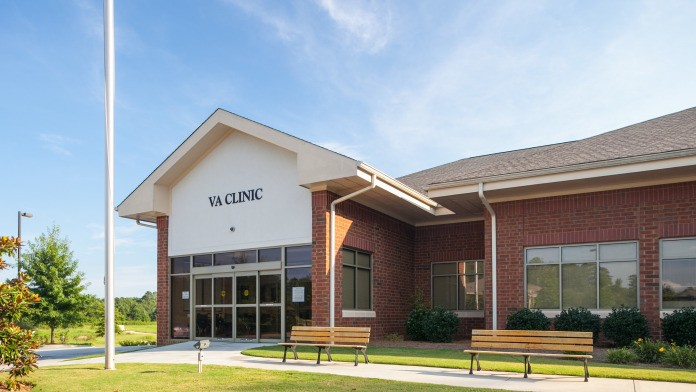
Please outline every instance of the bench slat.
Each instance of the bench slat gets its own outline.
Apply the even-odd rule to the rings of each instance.
[[[474,353],[500,355],[530,356],[531,357],[543,357],[566,358],[587,359],[591,359],[594,357],[592,355],[580,354],[566,354],[544,353],[515,352],[507,351],[469,350],[464,350],[464,352],[469,354]]]
[[[370,332],[371,327],[328,327],[306,326],[293,326],[291,330],[304,331],[330,331],[343,332],[347,331],[349,332],[353,331],[358,332],[356,331],[363,332]]]
[[[475,336],[538,336],[561,337],[572,337],[574,338],[579,337],[583,338],[592,337],[592,332],[574,331],[541,331],[519,330],[480,330],[474,329],[472,332],[472,337]]]
[[[370,333],[368,332],[341,332],[307,331],[294,331],[290,334],[298,336],[327,336],[350,337],[369,337]]]
[[[318,342],[325,343],[329,342],[338,343],[366,343],[369,341],[364,338],[343,338],[319,337],[303,337],[301,338],[290,339],[292,340],[306,342]]]
[[[514,343],[492,342],[472,342],[471,347],[474,348],[513,348],[517,349],[540,350],[563,351],[593,352],[593,346],[568,345],[554,344],[526,343]]]
[[[593,343],[592,338],[572,338],[550,337],[528,336],[530,337],[516,336],[476,336],[474,340],[482,342],[513,342],[536,343],[548,343],[569,344],[592,345]]]

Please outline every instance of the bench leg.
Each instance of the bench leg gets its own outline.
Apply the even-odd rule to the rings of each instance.
[[[355,349],[355,355],[354,366],[357,366],[358,364],[358,355],[359,349]]]
[[[366,351],[366,347],[365,349],[361,349],[362,352],[364,357],[365,364],[368,364],[369,362],[368,355],[367,357]]]
[[[288,346],[284,346],[284,352],[283,361],[281,362],[286,362],[286,357]]]
[[[324,347],[324,350],[327,355],[327,358],[330,363],[332,360],[332,358],[330,352],[331,347]]]
[[[321,350],[322,349],[319,345],[318,350],[317,362],[315,363],[320,364],[320,360]]]
[[[529,358],[528,356],[524,356],[524,378],[528,378],[528,368]]]
[[[477,370],[477,371],[481,371],[480,363],[479,358],[479,353],[476,353]]]
[[[529,374],[532,374],[531,360],[531,356],[529,356],[527,362],[527,370]]]
[[[586,357],[584,360],[584,367],[585,377],[584,381],[587,382],[588,382],[589,374],[588,369],[588,365]]]
[[[296,350],[296,346],[292,346],[291,348],[294,355],[294,359],[297,360],[298,360],[298,355]]]
[[[473,374],[473,367],[474,355],[473,353],[469,354],[471,355],[470,364],[470,370],[469,374]]]

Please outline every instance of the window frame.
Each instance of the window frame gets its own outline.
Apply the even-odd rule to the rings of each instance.
[[[696,240],[696,237],[692,236],[688,237],[663,238],[659,240],[659,306],[662,317],[673,312],[678,308],[665,308],[663,305],[663,295],[664,273],[664,257],[663,259],[664,251],[664,243],[669,242],[679,241],[686,240]],[[667,259],[670,260],[680,260],[678,259]],[[696,255],[693,256],[696,258]]]
[[[343,311],[354,312],[370,312],[374,310],[373,291],[373,284],[374,278],[373,274],[374,266],[374,262],[373,253],[368,252],[357,249],[346,247],[340,247],[342,261],[341,272],[342,276],[341,280],[342,284],[341,295],[341,307]],[[360,269],[369,271],[369,285],[368,283],[369,291],[369,308],[358,308],[357,305],[357,286],[358,282],[357,275],[358,277],[357,271]],[[346,308],[343,304],[343,297],[345,290],[343,286],[343,281],[344,279],[343,272],[347,268],[353,268],[355,272],[354,274],[353,289],[354,296],[353,301],[356,307],[350,308]],[[346,265],[343,261],[343,251],[353,252],[355,255],[355,265]],[[370,267],[368,268],[358,266],[357,257],[359,253],[369,257]]]
[[[444,261],[436,262],[431,262],[430,279],[430,296],[431,308],[437,306],[434,302],[434,277],[456,276],[459,280],[459,276],[481,276],[483,279],[483,303],[481,309],[459,309],[459,284],[457,284],[456,289],[457,309],[449,309],[460,315],[467,315],[478,316],[480,313],[481,317],[485,308],[486,299],[485,301],[485,259],[472,259],[470,260]],[[444,264],[455,264],[457,267],[457,274],[441,274],[435,275],[433,271],[435,265],[441,265]],[[474,263],[476,272],[472,274],[466,274],[466,263]],[[482,271],[479,274],[477,266],[479,262],[483,263]],[[464,264],[463,273],[459,273],[459,264]],[[478,294],[478,279],[476,279],[476,291]]]
[[[564,307],[563,300],[563,265],[593,263],[595,264],[595,283],[596,295],[595,302],[597,307],[586,308],[593,313],[602,315],[609,314],[612,308],[601,308],[600,287],[600,265],[603,263],[620,262],[627,263],[633,262],[635,266],[636,280],[636,307],[640,309],[640,240],[630,240],[626,241],[595,242],[589,243],[573,243],[557,245],[535,246],[524,247],[522,252],[524,297],[524,304],[526,308],[529,304],[528,291],[528,267],[542,265],[554,265],[558,266],[558,294],[559,308],[533,308],[539,309],[547,315],[556,315],[569,307]],[[635,260],[627,259],[600,259],[600,245],[613,245],[616,244],[635,244]],[[581,247],[582,246],[595,246],[595,261],[571,261],[565,262],[563,258],[563,248]],[[527,256],[528,250],[541,249],[550,249],[555,247],[558,251],[558,261],[543,263],[528,263]]]

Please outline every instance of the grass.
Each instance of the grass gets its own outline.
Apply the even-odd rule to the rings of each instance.
[[[440,349],[427,349],[392,347],[369,347],[367,351],[371,363],[465,369],[469,368],[470,356],[460,350]],[[691,383],[696,383],[696,371],[692,370],[650,367],[643,365],[618,365],[589,361],[589,367],[590,377],[595,377]],[[582,361],[545,358],[532,358],[533,373],[555,375],[584,376]],[[481,354],[480,359],[482,370],[523,373],[523,357]],[[279,346],[265,346],[242,351],[243,355],[272,358],[283,358],[283,348]],[[341,349],[337,348],[331,350],[333,361],[354,362],[354,351],[349,349]],[[308,347],[298,347],[298,355],[300,359],[316,360],[316,349]],[[290,361],[294,360],[291,351],[287,354]],[[322,361],[327,357],[322,353]]]
[[[439,385],[410,383],[404,382],[290,371],[275,371],[251,369],[247,368],[206,365],[203,374],[197,373],[197,365],[124,364],[119,364],[116,371],[105,371],[101,365],[79,365],[41,368],[25,380],[35,385],[34,391],[59,391],[63,392],[80,391],[114,391],[125,392],[160,391],[165,390],[169,392],[202,390],[211,391],[284,391],[288,390],[307,391],[323,390],[340,391],[370,390],[389,391],[417,390],[422,391],[503,391],[490,389],[461,388]]]
[[[67,338],[64,344],[95,346],[104,346],[104,337],[97,336],[95,327],[91,325],[84,325],[67,329],[55,329],[55,342],[62,345],[62,342],[59,336],[67,331]],[[115,341],[117,345],[122,341],[127,340],[134,340],[147,339],[156,340],[156,321],[149,323],[139,323],[134,325],[126,324],[126,331],[115,335]],[[35,328],[38,335],[48,341],[50,337],[50,328],[40,326]]]

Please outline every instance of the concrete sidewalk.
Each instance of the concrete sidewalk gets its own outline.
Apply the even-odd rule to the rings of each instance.
[[[290,359],[285,364],[278,359],[250,357],[241,355],[241,351],[254,347],[259,347],[260,343],[236,343],[212,342],[210,348],[204,353],[204,367],[210,364],[272,370],[297,371],[382,379],[410,382],[437,384],[462,387],[487,388],[494,388],[519,391],[608,392],[642,392],[647,391],[692,392],[696,391],[696,385],[690,384],[598,378],[590,378],[589,382],[584,382],[582,377],[558,376],[531,374],[527,380],[520,373],[489,372],[482,371],[470,376],[466,370],[425,367],[372,364],[361,363],[357,368],[351,363],[339,362],[323,362],[319,365],[312,361]],[[197,364],[197,351],[193,347],[193,342],[178,344],[123,353],[116,356],[116,366],[120,363],[142,363]],[[48,366],[82,364],[103,364],[105,360],[101,357],[79,360],[51,359],[41,359],[38,366]],[[590,363],[590,375],[593,367]]]

